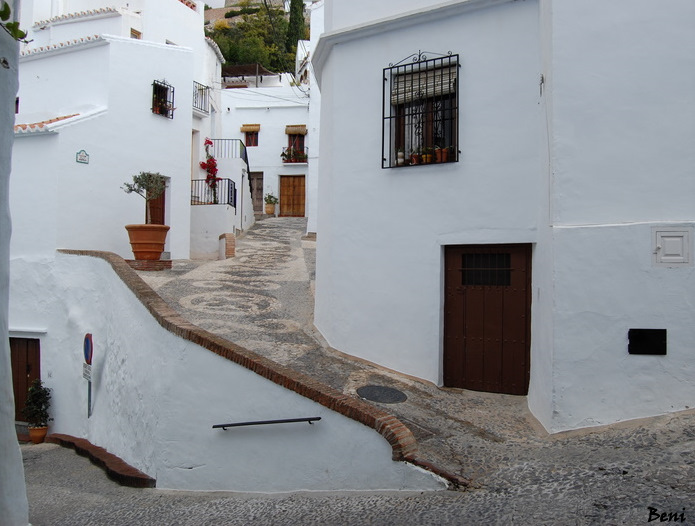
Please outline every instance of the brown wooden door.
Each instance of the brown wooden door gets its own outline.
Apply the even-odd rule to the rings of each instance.
[[[305,175],[299,176],[280,176],[280,210],[279,215],[283,216],[304,217],[305,213]]]
[[[153,199],[148,202],[150,208],[151,220],[151,224],[165,225],[165,191],[158,197]]]
[[[249,180],[252,199],[254,213],[263,213],[264,209],[263,190],[263,172],[249,172]]]
[[[26,421],[21,412],[26,403],[27,392],[31,384],[35,379],[40,378],[40,341],[37,339],[15,338],[10,338],[11,359],[11,363],[15,404],[15,420],[20,421]]]
[[[444,385],[480,391],[523,395],[527,394],[530,368],[530,303],[531,245],[471,245],[446,247],[445,252]]]

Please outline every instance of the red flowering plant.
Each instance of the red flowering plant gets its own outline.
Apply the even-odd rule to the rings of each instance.
[[[206,156],[206,161],[200,162],[200,167],[207,171],[206,183],[212,192],[214,205],[218,203],[217,194],[217,182],[221,179],[216,176],[218,171],[217,165],[217,161],[214,156],[210,152],[210,147],[213,146],[213,141],[206,137],[204,145]]]

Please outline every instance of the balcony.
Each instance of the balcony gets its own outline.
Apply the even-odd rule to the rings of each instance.
[[[284,163],[307,164],[308,160],[308,148],[296,149],[298,148],[285,147],[281,154],[282,162]]]
[[[193,110],[205,115],[209,115],[210,111],[210,87],[193,81]]]
[[[191,180],[191,205],[210,205],[217,204],[230,205],[236,208],[237,195],[235,182],[230,179],[220,179],[216,180],[214,185],[208,185],[205,179]]]

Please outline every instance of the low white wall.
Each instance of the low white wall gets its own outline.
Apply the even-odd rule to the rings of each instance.
[[[695,326],[692,320],[692,306],[695,301],[695,266],[676,268],[652,266],[652,227],[665,225],[643,224],[588,227],[555,228],[555,290],[553,363],[554,403],[553,419],[548,427],[552,432],[575,428],[599,425],[686,409],[693,406],[695,389]],[[628,330],[632,328],[667,329],[667,355],[628,355]],[[679,225],[692,228],[692,223]]]
[[[95,258],[57,254],[54,260],[34,261],[14,260],[10,325],[25,326],[40,323],[48,329],[42,341],[42,372],[54,396],[52,432],[84,437],[157,479],[158,488],[278,492],[296,490],[442,489],[442,481],[431,474],[405,463],[391,461],[391,445],[375,431],[288,390],[161,328],[105,261]],[[211,429],[212,424],[320,415],[322,420],[313,425],[295,424],[243,428],[224,431]],[[93,415],[87,419],[87,383],[82,377],[82,346],[85,333],[92,333],[94,342],[93,377]]]
[[[193,205],[191,209],[191,259],[217,259],[219,251],[219,235],[225,233],[234,233],[238,221],[235,212],[235,208],[229,205]]]

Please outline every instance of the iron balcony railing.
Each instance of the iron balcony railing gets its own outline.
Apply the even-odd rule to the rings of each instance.
[[[193,108],[205,113],[209,113],[210,99],[210,87],[199,83],[193,80]]]
[[[191,180],[191,205],[202,205],[219,204],[230,205],[236,208],[237,196],[236,186],[233,180],[229,179],[217,179],[214,185],[209,185],[205,179]]]
[[[281,153],[282,163],[308,163],[308,148],[299,148],[285,147]]]
[[[211,139],[213,144],[209,150],[210,154],[217,159],[234,158],[240,158],[246,163],[247,173],[249,170],[249,164],[248,160],[247,149],[243,142],[239,139]]]

